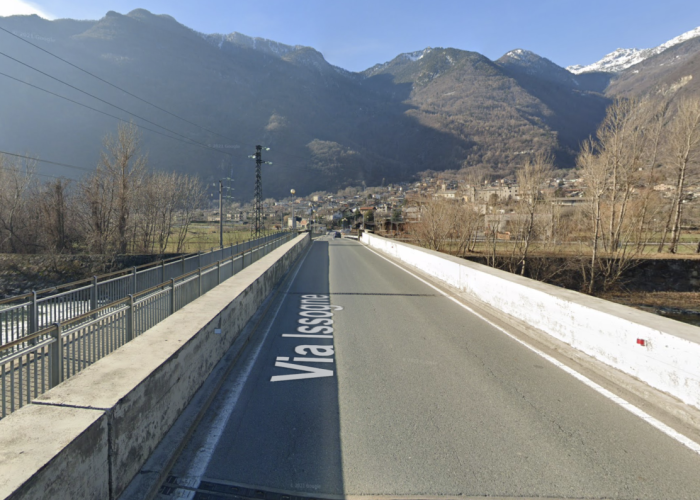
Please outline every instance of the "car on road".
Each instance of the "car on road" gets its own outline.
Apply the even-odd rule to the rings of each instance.
[[[341,233],[336,231],[334,234],[334,238],[341,238]]]

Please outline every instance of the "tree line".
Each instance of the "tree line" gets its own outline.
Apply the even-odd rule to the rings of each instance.
[[[535,244],[538,256],[566,255],[580,277],[581,290],[591,293],[615,287],[624,273],[651,252],[678,253],[684,224],[684,211],[690,200],[689,185],[697,183],[700,177],[700,98],[656,96],[638,99],[616,99],[610,106],[595,136],[585,140],[576,160],[576,174],[582,182],[583,200],[570,207],[555,196],[558,192],[549,186],[554,170],[553,158],[545,153],[534,153],[516,168],[516,180],[519,187],[519,199],[506,205],[480,203],[473,200],[456,204],[447,200],[420,200],[415,203],[421,207],[421,222],[407,225],[413,238],[426,247],[462,255],[476,251],[485,256],[489,264],[541,280],[567,270],[546,265],[546,260],[538,259],[536,265],[529,259]],[[466,169],[463,180],[466,185],[483,185],[484,172]],[[507,227],[510,238],[507,244],[498,245],[502,227]],[[655,189],[661,182],[671,186],[668,197]],[[696,242],[695,252],[700,254],[700,242]]]
[[[96,170],[76,181],[61,178],[39,183],[36,171],[36,160],[18,160],[0,154],[0,253],[86,253],[106,255],[128,253],[164,253],[169,247],[179,252],[183,250],[188,228],[204,198],[204,187],[197,177],[182,174],[153,171],[149,170],[147,156],[141,154],[138,128],[133,124],[119,125],[116,135],[108,135],[104,140],[102,153]]]

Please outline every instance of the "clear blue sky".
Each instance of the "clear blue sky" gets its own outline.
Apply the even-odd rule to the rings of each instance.
[[[235,31],[251,36],[259,36],[285,43],[311,46],[322,52],[329,62],[349,70],[358,71],[393,58],[400,53],[431,47],[451,47],[479,52],[494,60],[515,47],[531,50],[563,66],[592,63],[617,48],[646,48],[655,46],[700,25],[700,0],[360,0],[45,0],[0,0],[0,4],[30,4],[51,16],[84,19],[99,19],[109,10],[125,13],[139,7],[155,13],[167,13],[189,27],[205,33],[229,33]]]

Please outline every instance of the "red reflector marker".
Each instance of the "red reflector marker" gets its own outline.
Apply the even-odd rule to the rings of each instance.
[[[637,344],[641,346],[646,346],[646,340],[642,339],[637,339]]]

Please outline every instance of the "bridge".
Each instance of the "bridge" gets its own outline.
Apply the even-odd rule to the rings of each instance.
[[[363,233],[361,240],[304,234],[277,244],[179,306],[105,356],[33,397],[0,421],[0,498],[208,499],[395,498],[633,498],[660,499],[700,497],[700,329],[424,249]]]

